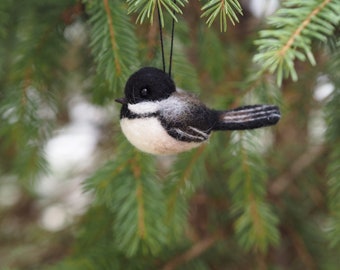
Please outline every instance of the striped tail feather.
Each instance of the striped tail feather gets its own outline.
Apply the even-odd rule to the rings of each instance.
[[[247,105],[234,109],[226,111],[219,111],[219,119],[213,129],[216,130],[238,130],[253,129],[276,124],[280,118],[280,112],[278,107],[273,105]]]

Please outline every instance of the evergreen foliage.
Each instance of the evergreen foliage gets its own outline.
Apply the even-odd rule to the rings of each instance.
[[[126,153],[115,160],[109,162],[91,178],[87,179],[86,186],[88,190],[94,190],[99,204],[105,204],[111,211],[115,219],[113,226],[113,233],[115,236],[115,242],[116,248],[124,253],[129,257],[136,255],[137,252],[146,253],[158,253],[165,241],[166,231],[166,227],[163,226],[161,217],[164,216],[165,205],[164,203],[165,199],[162,193],[161,187],[155,178],[154,161],[152,157],[144,155],[134,149],[125,150],[121,151]]]
[[[308,59],[312,65],[316,64],[312,51],[312,40],[317,40],[326,43],[327,37],[331,36],[335,28],[339,23],[340,17],[340,13],[339,9],[340,1],[336,0],[326,0],[322,1],[318,0],[302,1],[289,0],[284,2],[282,8],[277,12],[275,16],[271,17],[268,22],[272,29],[259,31],[260,39],[255,42],[259,48],[260,52],[254,56],[254,61],[260,63],[264,69],[272,72],[277,72],[277,81],[280,85],[283,79],[289,76],[295,81],[297,80],[297,73],[294,67],[294,60],[304,61]]]
[[[0,171],[7,173],[13,173],[18,174],[19,178],[31,179],[46,167],[42,153],[43,142],[46,138],[49,127],[49,122],[42,111],[53,108],[53,88],[62,86],[57,81],[62,76],[58,56],[63,51],[63,41],[59,30],[60,16],[65,7],[65,1],[56,2],[51,0],[44,3],[37,2],[33,4],[26,2],[19,6],[14,5],[12,1],[7,0],[1,2],[2,19],[0,20],[1,26],[0,72],[1,76],[0,81],[0,114],[1,118],[0,143],[1,156]]]
[[[90,44],[96,65],[96,77],[94,83],[98,86],[96,96],[111,100],[116,96],[118,90],[123,88],[128,77],[138,66],[137,48],[137,44],[132,25],[126,13],[126,10],[121,1],[112,1],[107,0],[103,1],[84,1],[86,5],[87,11],[91,19],[89,19],[91,40]],[[97,100],[101,103],[105,101]]]
[[[340,98],[340,71],[340,42],[339,38],[335,38],[333,46],[331,46],[330,51],[332,57],[328,67],[329,74],[335,83],[335,88],[331,98],[328,103],[326,109],[326,117],[328,126],[327,131],[327,138],[331,147],[330,157],[331,155],[331,161],[328,165],[329,189],[329,205],[332,219],[331,222],[331,231],[330,235],[331,243],[334,246],[340,247],[340,183],[339,178],[340,170],[340,166],[339,162],[340,158],[340,140],[339,136],[340,130],[340,121],[339,114],[332,115],[334,112],[339,110]]]
[[[176,13],[182,14],[181,6],[182,8],[187,1],[188,0],[177,0],[179,1],[165,0],[152,1],[146,0],[140,0],[136,1],[132,0],[126,0],[129,5],[129,12],[138,12],[137,22],[143,23],[148,18],[152,23],[154,19],[154,14],[156,7],[159,8],[159,14],[161,21],[161,25],[164,26],[164,8],[177,22]]]
[[[340,124],[339,111],[340,97],[339,0],[284,1],[276,13],[268,18],[266,26],[251,16],[246,1],[224,0],[187,1],[183,0],[140,0],[26,1],[2,0],[0,4],[0,240],[1,267],[5,269],[101,269],[331,269],[337,269],[340,243]],[[123,95],[124,84],[131,73],[145,65],[161,67],[157,13],[158,7],[164,34],[165,52],[169,51],[172,18],[176,20],[173,67],[173,77],[178,87],[195,93],[211,107],[218,109],[232,108],[243,104],[270,103],[279,105],[283,116],[277,126],[256,131],[217,132],[206,145],[175,157],[155,157],[140,152],[131,146],[121,134],[118,122],[119,107],[113,104],[113,99]],[[69,121],[69,100],[75,96],[81,96],[112,112],[112,121],[99,127],[102,133],[93,164],[78,172],[78,176],[88,175],[82,184],[83,192],[92,196],[92,201],[85,213],[72,218],[73,223],[57,233],[48,233],[39,226],[44,204],[35,189],[41,175],[49,169],[44,156],[45,143],[54,136],[51,130],[61,130]],[[18,186],[19,200],[11,207],[3,207],[1,198],[8,184]],[[315,89],[320,77],[327,79],[334,89],[326,99],[315,99]],[[79,23],[85,34],[83,43],[66,38],[66,31]],[[312,135],[319,127],[315,119],[325,124],[326,134]],[[240,24],[227,28],[228,21]],[[308,59],[312,67],[303,62]]]
[[[223,1],[217,0],[212,0],[214,1],[209,1],[203,5],[202,9],[203,13],[202,13],[201,17],[208,17],[206,22],[210,27],[216,19],[218,15],[219,17],[220,29],[224,31],[227,31],[227,17],[231,21],[234,26],[236,24],[234,23],[239,21],[236,12],[240,14],[242,14],[242,9],[238,1],[236,0],[228,0],[230,1],[224,0]]]
[[[229,156],[233,157],[228,164],[232,172],[228,179],[230,192],[232,192],[233,208],[232,210],[237,217],[235,224],[235,233],[241,245],[248,249],[252,248],[264,252],[272,244],[277,244],[279,240],[279,235],[276,226],[278,222],[278,218],[272,210],[265,197],[266,193],[266,183],[267,177],[265,165],[254,144],[258,142],[252,134],[247,132],[242,132],[234,135],[231,140],[229,152]]]

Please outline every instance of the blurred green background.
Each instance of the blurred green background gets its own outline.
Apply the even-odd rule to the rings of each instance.
[[[220,31],[219,15],[209,28],[202,16],[202,7],[208,3],[221,3],[226,1],[189,1],[182,9],[184,15],[178,15],[175,34],[173,77],[178,87],[197,94],[209,106],[218,109],[229,109],[246,104],[267,103],[279,105],[283,116],[277,126],[249,132],[221,132],[214,134],[209,142],[199,149],[173,157],[153,157],[139,153],[122,137],[119,125],[119,107],[113,100],[121,96],[128,76],[142,66],[161,67],[158,21],[134,24],[140,11],[128,14],[128,2],[130,6],[139,1],[98,1],[34,0],[24,1],[0,0],[0,269],[290,269],[339,269],[340,217],[340,83],[339,18],[339,1],[310,1],[311,7],[299,6],[298,1],[287,1],[292,6],[283,6],[280,1],[240,0],[243,16],[234,11],[240,22],[233,25],[229,20],[226,33]],[[316,61],[315,65],[303,60],[311,56],[292,58],[298,78],[297,82],[286,77],[278,87],[277,75],[252,58],[262,51],[253,43],[260,38],[259,31],[268,28],[297,35],[290,49],[297,50],[305,35],[312,36],[306,42]],[[163,6],[165,51],[168,58],[171,26],[171,18]],[[266,19],[279,9],[291,10],[280,17],[287,25],[268,25]],[[312,31],[313,22],[329,27],[326,22],[338,22],[324,32]],[[332,4],[333,14],[318,16],[322,9]],[[312,25],[308,31],[296,32],[303,23]],[[316,19],[309,20],[312,11]]]

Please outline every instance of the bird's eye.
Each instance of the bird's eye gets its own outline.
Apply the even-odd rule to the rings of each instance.
[[[149,93],[149,90],[146,88],[142,88],[140,91],[141,98],[142,97],[147,97]]]

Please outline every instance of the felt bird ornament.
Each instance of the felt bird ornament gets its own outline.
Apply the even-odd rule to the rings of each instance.
[[[152,67],[146,67],[142,68],[130,76],[125,86],[124,97],[115,100],[122,104],[120,116],[120,124],[123,132],[129,142],[142,151],[157,155],[168,155],[180,153],[191,149],[197,147],[208,140],[213,131],[224,130],[241,130],[259,128],[276,124],[280,118],[280,112],[277,106],[271,105],[249,105],[230,110],[221,111],[208,108],[195,96],[177,88],[171,77],[175,19],[173,14],[170,51],[169,72],[165,73],[165,62],[161,19],[159,3],[157,2],[158,15],[161,49],[162,54],[163,70]]]
[[[168,155],[175,154],[189,150],[198,146],[207,141],[213,131],[224,130],[242,130],[259,128],[276,124],[280,118],[280,112],[277,106],[271,105],[250,105],[241,107],[234,109],[222,111],[211,109],[204,105],[196,96],[175,88],[175,84],[170,75],[159,69],[151,67],[144,67],[131,75],[126,84],[123,98],[116,99],[116,101],[122,104],[120,116],[120,123],[123,133],[130,142],[132,144],[143,152],[159,155]]]

